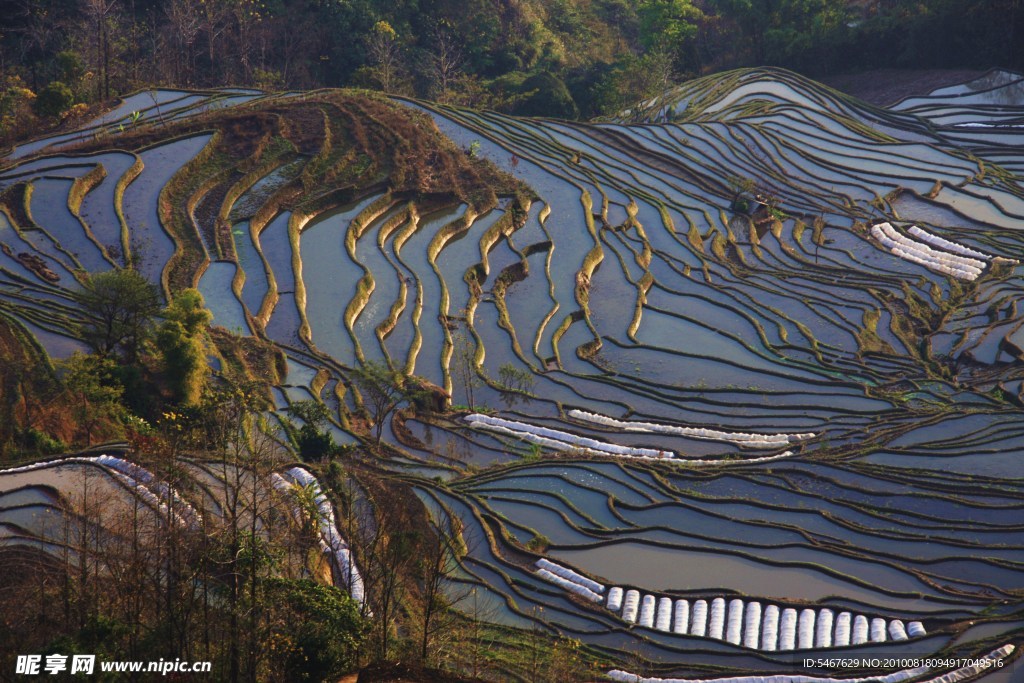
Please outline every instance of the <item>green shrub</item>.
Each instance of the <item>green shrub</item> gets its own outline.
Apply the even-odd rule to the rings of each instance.
[[[85,73],[86,69],[81,57],[78,53],[72,50],[65,50],[57,54],[55,58],[55,65],[59,73],[60,83],[69,83],[74,84],[78,82]]]
[[[286,680],[324,681],[335,680],[356,666],[358,653],[368,632],[369,625],[360,615],[358,604],[336,587],[321,585],[306,579],[275,579],[267,581],[267,596],[279,618],[277,622],[285,633],[290,644],[285,655],[283,666]]]
[[[38,95],[34,103],[34,109],[37,115],[50,118],[58,116],[71,107],[74,103],[74,95],[70,87],[59,81],[52,81]]]
[[[162,356],[165,370],[176,402],[182,405],[194,405],[198,403],[207,380],[208,370],[206,359],[206,334],[212,315],[206,307],[202,296],[195,288],[180,291],[163,313],[165,321],[160,325],[155,339],[156,345]]]
[[[543,535],[538,533],[526,543],[526,548],[529,550],[535,552],[545,552],[550,545],[550,539]]]
[[[516,106],[515,113],[526,116],[545,116],[569,119],[575,119],[579,117],[579,110],[564,82],[559,78],[549,72],[541,72],[526,79],[521,86],[521,92],[526,97]]]
[[[335,445],[332,435],[327,432],[322,432],[311,425],[305,424],[299,429],[296,440],[300,456],[305,460],[320,460],[334,451]]]
[[[58,454],[68,450],[67,446],[63,441],[35,428],[28,428],[17,435],[18,445],[27,452],[49,455]]]

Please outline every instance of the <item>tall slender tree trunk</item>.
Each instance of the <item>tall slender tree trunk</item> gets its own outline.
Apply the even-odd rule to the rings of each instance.
[[[104,99],[107,100],[110,98],[110,55],[109,36],[105,19],[103,25],[103,49],[104,47],[103,58],[104,94]]]
[[[102,56],[102,27],[103,19],[101,14],[98,14],[97,20],[95,42],[95,53],[96,67],[98,71],[102,72],[102,68],[103,63]],[[98,101],[103,100],[103,84],[102,73],[96,74],[96,97]]]

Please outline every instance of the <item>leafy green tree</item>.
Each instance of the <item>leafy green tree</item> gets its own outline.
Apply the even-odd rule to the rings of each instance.
[[[75,87],[85,73],[85,67],[80,55],[73,50],[65,50],[58,53],[55,58],[55,63],[59,76],[60,81]]]
[[[42,117],[57,117],[74,104],[74,94],[69,86],[59,81],[52,81],[38,95],[33,105],[35,113]]]
[[[113,359],[95,355],[88,355],[77,352],[57,366],[66,391],[71,396],[72,415],[86,446],[91,445],[93,435],[100,426],[121,420],[127,414],[122,402],[123,389],[116,380],[117,364]]]
[[[82,322],[79,327],[79,332],[83,340],[98,354],[105,357],[118,353],[128,364],[137,361],[141,345],[150,333],[154,318],[159,311],[160,300],[157,288],[134,269],[117,269],[101,273],[91,274],[82,285],[82,289],[72,295],[81,309]]]
[[[515,113],[527,116],[546,116],[569,119],[579,118],[579,110],[564,82],[556,75],[548,71],[544,71],[531,76],[523,81],[521,91],[525,96],[515,108]]]
[[[212,315],[206,307],[201,293],[194,289],[185,289],[177,294],[171,303],[163,312],[164,322],[160,325],[156,337],[156,345],[160,352],[175,401],[183,405],[196,405],[202,395],[207,380],[206,344],[207,332]]]
[[[353,369],[351,378],[359,390],[374,422],[375,438],[377,445],[380,445],[385,422],[398,406],[405,401],[414,399],[419,391],[407,385],[404,375],[393,370],[385,363],[377,361],[369,361]]]
[[[657,51],[666,51],[674,56],[677,66],[688,68],[697,66],[694,46],[698,31],[698,24],[704,17],[704,13],[689,0],[642,0],[639,4],[638,11],[640,22],[640,38],[642,44],[648,52]]]
[[[711,7],[733,23],[747,41],[749,62],[755,64],[776,64],[793,68],[803,68],[819,72],[825,70],[830,62],[837,59],[847,62],[848,23],[851,17],[849,4],[843,0],[777,0],[773,2],[758,0],[713,0]]]
[[[274,626],[293,643],[283,665],[286,681],[335,681],[356,666],[358,654],[368,633],[369,625],[361,615],[358,604],[338,588],[319,584],[307,579],[295,579],[272,578],[267,581],[267,601],[275,606],[277,619]]]
[[[293,402],[288,409],[289,414],[315,427],[320,428],[324,426],[329,422],[330,414],[329,410],[326,405],[319,401],[311,399]]]
[[[322,402],[314,400],[305,400],[292,403],[286,411],[292,416],[303,422],[294,438],[301,457],[308,460],[318,460],[328,455],[335,450],[336,445],[332,436],[326,429],[330,422],[330,414],[328,408]]]
[[[385,93],[395,93],[402,89],[406,68],[403,45],[398,34],[388,21],[377,21],[367,40],[367,52],[371,66],[364,71],[364,78],[379,86]]]
[[[600,113],[613,114],[624,110],[639,102],[662,93],[674,83],[674,56],[665,50],[657,49],[649,52],[640,57],[629,56],[615,65],[594,88],[595,95],[592,106]]]
[[[766,46],[769,62],[813,73],[829,71],[844,64],[851,47],[848,24],[852,18],[849,4],[841,0],[787,0],[781,4],[778,14],[772,18],[772,25],[766,34]]]
[[[711,8],[722,16],[733,21],[747,40],[753,60],[758,63],[763,63],[766,56],[765,35],[771,24],[772,16],[772,7],[778,3],[769,3],[762,0],[711,0]]]

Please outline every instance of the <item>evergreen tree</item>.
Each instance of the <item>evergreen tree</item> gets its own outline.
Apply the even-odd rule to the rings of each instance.
[[[129,364],[137,361],[142,344],[150,333],[155,315],[159,310],[160,301],[157,289],[134,269],[116,269],[107,272],[92,274],[86,279],[81,289],[73,295],[81,311],[82,320],[79,326],[80,336],[95,352],[104,357],[118,355]]]
[[[205,305],[202,295],[196,289],[187,289],[180,292],[163,312],[164,321],[159,327],[156,337],[156,345],[162,356],[164,367],[174,400],[181,405],[197,405],[207,381],[206,342],[207,332],[212,315]]]

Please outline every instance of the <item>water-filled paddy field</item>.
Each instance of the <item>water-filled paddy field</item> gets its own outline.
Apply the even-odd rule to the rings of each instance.
[[[1024,114],[1014,78],[964,84],[882,110],[785,72],[755,69],[694,81],[613,120],[589,123],[526,119],[400,99],[460,147],[521,180],[530,192],[477,205],[463,197],[398,193],[383,182],[303,204],[294,199],[316,149],[245,160],[245,173],[215,175],[207,186],[183,176],[213,166],[222,174],[215,134],[195,133],[137,150],[52,156],[73,134],[20,146],[3,163],[0,187],[21,203],[0,215],[0,315],[19,324],[55,357],[67,356],[75,317],[67,295],[84,275],[135,260],[143,274],[164,287],[192,278],[223,328],[268,339],[286,351],[288,370],[274,394],[279,411],[300,399],[324,400],[339,442],[366,443],[346,371],[371,360],[420,377],[451,398],[451,411],[400,411],[382,430],[391,455],[379,463],[409,483],[437,525],[457,518],[466,549],[450,593],[474,586],[494,622],[564,634],[645,675],[702,677],[842,672],[801,669],[801,655],[984,655],[1024,635],[1024,326],[1020,259],[1024,258],[1024,134],[1005,123]],[[0,476],[0,543],[36,537],[39,514],[58,515],[76,465]],[[108,127],[133,111],[184,119],[211,107],[260,106],[251,93],[174,93],[141,93],[91,126]],[[174,225],[160,203],[183,186],[197,203],[217,186],[223,205]],[[196,466],[190,505],[217,508],[217,474]],[[182,277],[182,252],[202,244],[202,264]],[[985,683],[1015,680],[1009,668],[984,676]]]

